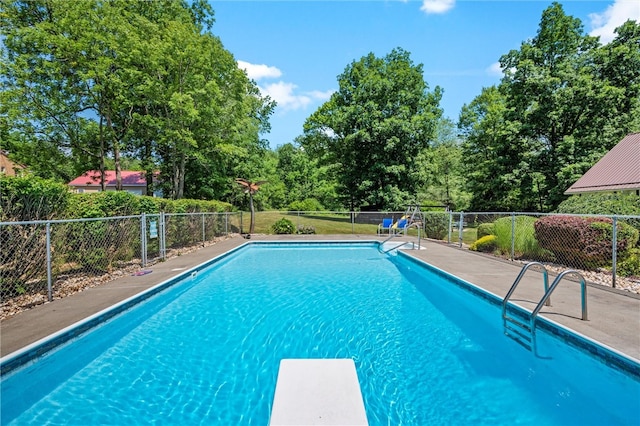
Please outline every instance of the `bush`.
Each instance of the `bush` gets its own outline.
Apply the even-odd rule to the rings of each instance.
[[[494,224],[492,223],[483,223],[477,226],[477,238],[479,239],[485,236],[491,235],[495,235],[494,232]]]
[[[440,240],[442,240],[446,238],[448,234],[449,220],[449,213],[444,213],[429,212],[427,213],[423,213],[424,217],[424,225],[425,237]]]
[[[297,228],[297,234],[315,234],[316,232],[315,228],[314,226],[306,225],[299,225]]]
[[[640,196],[634,194],[614,193],[593,193],[591,194],[573,195],[559,205],[556,211],[557,213],[574,214],[624,215],[640,216]],[[640,218],[636,219],[626,219],[625,221],[637,229],[640,229]]]
[[[495,235],[485,235],[479,239],[470,246],[470,250],[474,251],[487,252],[493,252],[497,248],[496,237]]]
[[[295,201],[290,203],[288,207],[289,211],[322,211],[325,209],[320,202],[314,198],[308,198],[302,201]]]
[[[549,255],[538,243],[535,233],[534,224],[537,218],[529,216],[515,216],[515,230],[514,253],[514,258],[534,260],[544,260],[548,259]],[[512,217],[504,217],[494,221],[494,233],[496,236],[496,241],[497,247],[501,254],[510,254],[512,245]]]
[[[277,221],[272,225],[271,229],[274,234],[293,234],[295,229],[294,223],[284,217]]]
[[[558,261],[568,266],[587,269],[594,269],[611,264],[612,256],[613,221],[609,218],[566,216],[550,216],[539,219],[535,224],[535,234],[541,246],[553,253]],[[638,230],[625,223],[618,223],[617,238],[617,253],[621,260],[629,255],[628,250],[634,246],[638,239]]]
[[[618,262],[617,267],[617,273],[623,276],[635,276],[640,277],[640,249],[634,248],[628,251],[626,256],[623,260]]]
[[[31,176],[21,177],[8,177],[0,174],[0,221],[29,221],[53,219],[64,212],[71,195],[66,185],[52,181]]]
[[[46,234],[44,225],[16,225],[0,227],[0,300],[25,293],[28,289],[32,289],[39,285],[37,282],[46,284],[47,271],[46,266]],[[24,177],[10,177],[0,174],[0,221],[30,221],[54,219],[64,211],[71,195],[67,186],[53,181],[30,176]]]

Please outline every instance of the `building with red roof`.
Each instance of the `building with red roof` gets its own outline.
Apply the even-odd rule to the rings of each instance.
[[[98,192],[102,190],[100,171],[95,170],[91,170],[72,180],[68,184],[74,191],[79,193]],[[144,171],[121,171],[122,187],[123,190],[138,195],[147,195],[147,188],[146,175]],[[116,190],[116,174],[114,170],[109,170],[105,172],[105,186],[107,191],[111,191]]]
[[[640,196],[640,133],[633,133],[626,136],[580,178],[564,192],[568,195],[597,192],[634,192]]]

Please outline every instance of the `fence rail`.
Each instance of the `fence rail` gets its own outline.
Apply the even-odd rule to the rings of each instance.
[[[162,260],[183,249],[200,246],[232,233],[241,233],[249,229],[250,214],[235,213],[147,214],[120,217],[22,222],[0,222],[0,279],[1,319],[25,307],[70,294],[83,287],[95,285]],[[533,213],[474,212],[424,212],[414,220],[422,223],[421,236],[515,261],[535,261],[587,271],[587,280],[640,293],[640,248],[638,244],[639,216],[562,215]],[[344,211],[338,212],[266,211],[255,214],[255,232],[262,234],[274,233],[273,225],[283,218],[291,221],[295,234],[348,234],[377,235],[383,218],[390,218],[394,224],[407,213],[398,211],[356,212]],[[417,233],[419,229],[411,228],[406,232]]]
[[[154,214],[116,217],[22,222],[0,222],[0,297],[2,309],[1,317],[5,317],[14,311],[72,293],[82,288],[94,285],[165,259],[173,252],[190,247],[202,246],[223,236],[240,232],[242,213],[215,213],[169,214]]]

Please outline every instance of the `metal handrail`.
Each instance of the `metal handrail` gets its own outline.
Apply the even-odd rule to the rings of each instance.
[[[407,244],[411,244],[408,242],[403,242],[398,245],[389,249],[385,250],[386,251],[381,251],[381,253],[385,254],[390,252],[403,246]],[[382,247],[382,243],[381,245],[378,247]]]
[[[413,222],[405,228],[407,228],[407,229],[413,226],[418,230],[418,250],[422,249],[421,248],[421,238],[422,222]]]
[[[586,284],[585,280],[581,273],[575,270],[566,270],[556,277],[549,290],[545,294],[532,313],[530,317],[530,322],[529,326],[531,331],[532,341],[532,345],[535,352],[536,348],[535,329],[537,316],[545,302],[547,301],[564,276],[571,274],[575,274],[580,278],[581,292],[582,316],[582,321],[588,321],[587,303]]]
[[[543,271],[544,288],[547,306],[551,306],[548,281],[548,272],[546,268],[542,263],[538,262],[529,262],[522,268],[518,276],[511,287],[507,294],[503,300],[502,309],[502,315],[503,319],[505,318],[507,305],[510,298],[514,292],[520,281],[528,269],[533,266],[538,266],[542,267]]]
[[[400,244],[387,250],[382,250],[383,245],[387,242],[393,238],[397,237],[399,235],[394,233],[390,235],[383,241],[379,243],[378,248],[380,252],[384,254],[401,247],[404,245],[409,244],[409,242],[403,242]],[[421,247],[421,231],[422,225],[418,222],[413,222],[405,227],[404,230],[411,228],[412,226],[418,228],[418,249],[422,248]],[[415,248],[415,244],[413,247]]]
[[[547,291],[534,310],[531,315],[531,324],[533,330],[533,324],[537,315],[542,308],[543,304],[549,299],[551,294],[566,275],[571,274],[577,275],[580,279],[581,290],[582,320],[584,321],[588,321],[587,298],[586,282],[584,278],[581,273],[575,270],[566,270],[559,274],[556,278],[552,284],[549,290]]]

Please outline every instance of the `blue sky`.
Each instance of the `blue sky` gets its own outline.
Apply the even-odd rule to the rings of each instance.
[[[460,1],[453,0],[301,1],[277,1],[211,0],[216,19],[212,32],[219,37],[238,62],[257,83],[261,91],[277,101],[278,105],[271,119],[272,130],[265,137],[273,148],[289,142],[302,133],[303,122],[338,88],[337,77],[352,62],[371,52],[381,58],[397,46],[409,51],[414,64],[423,64],[424,78],[432,90],[437,85],[445,90],[441,104],[445,116],[457,121],[461,107],[475,98],[483,88],[498,83],[501,76],[497,63],[500,56],[520,47],[522,42],[536,35],[542,12],[552,1]],[[560,1],[566,13],[582,20],[586,33],[600,36],[602,42],[609,42],[613,36],[613,29],[628,19],[640,20],[640,0],[611,0],[607,1]]]

